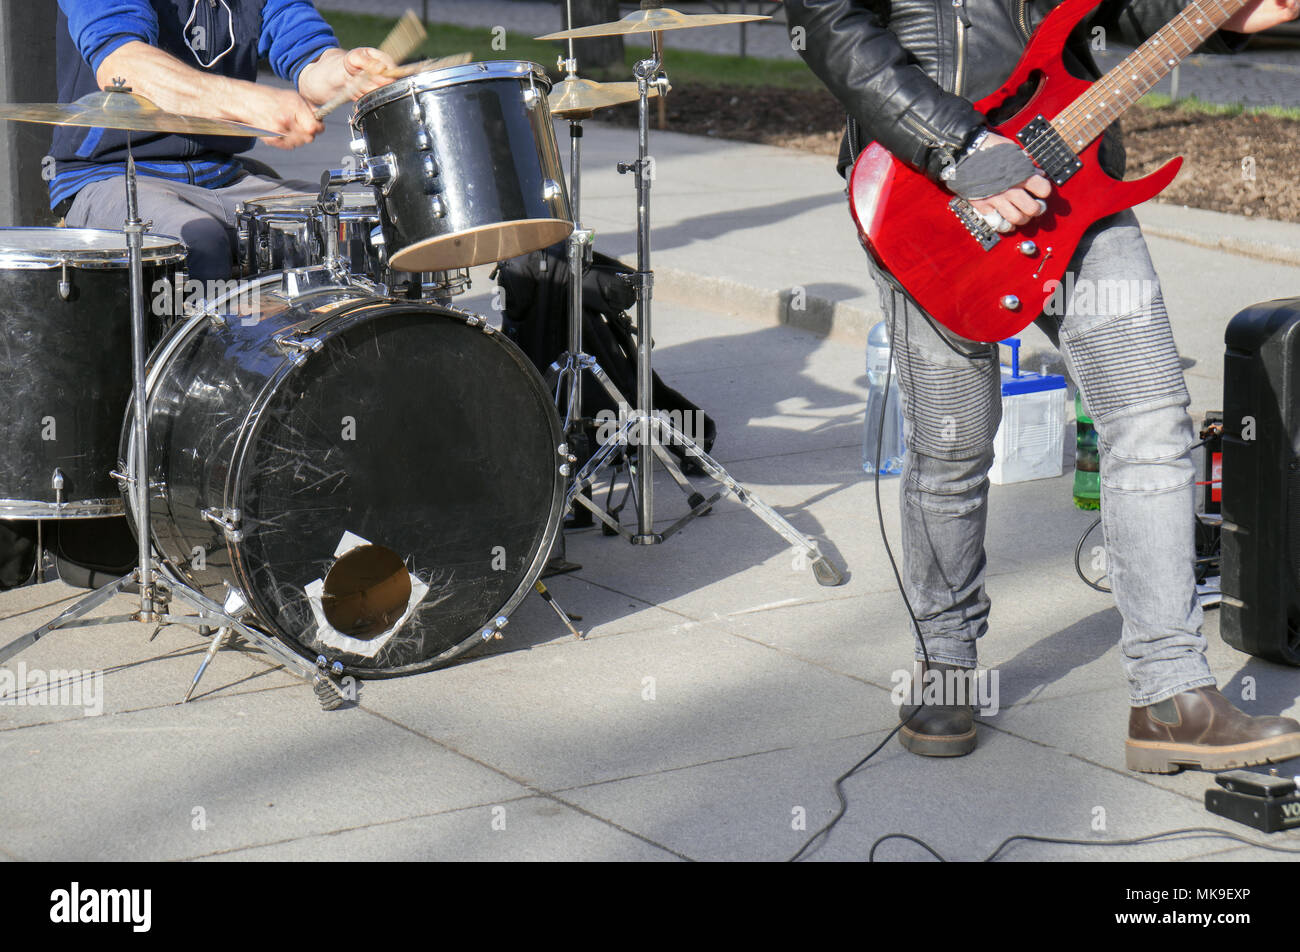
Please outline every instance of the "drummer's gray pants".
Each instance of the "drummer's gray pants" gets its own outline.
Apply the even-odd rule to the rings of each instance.
[[[300,192],[316,193],[319,186],[306,182],[276,179],[250,174],[230,186],[212,189],[146,176],[139,176],[138,193],[141,220],[153,223],[149,234],[179,238],[188,246],[188,277],[199,281],[222,280],[231,278],[237,249],[236,216],[239,203],[268,196]],[[66,216],[67,226],[121,230],[126,217],[125,177],[119,176],[88,185],[77,194]]]

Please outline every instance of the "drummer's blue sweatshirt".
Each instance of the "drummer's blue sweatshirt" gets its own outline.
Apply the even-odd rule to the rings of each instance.
[[[57,63],[60,102],[71,102],[100,88],[95,75],[104,58],[129,41],[143,41],[166,51],[196,69],[236,79],[256,81],[260,59],[266,58],[275,74],[296,84],[299,73],[325,50],[339,46],[333,31],[308,0],[58,0]],[[247,173],[234,156],[251,148],[256,140],[245,138],[189,137],[164,134],[131,133],[131,145],[140,173],[213,188],[232,184]],[[128,136],[122,131],[57,126],[53,139],[54,176],[50,182],[50,202],[52,208],[93,182],[124,174]]]

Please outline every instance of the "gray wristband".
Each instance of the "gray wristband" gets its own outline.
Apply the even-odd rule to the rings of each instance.
[[[1037,173],[1037,168],[1029,157],[1017,146],[1011,143],[1001,143],[987,149],[978,149],[978,143],[983,139],[978,139],[971,150],[945,171],[945,181],[950,190],[965,199],[981,199],[996,195],[1020,184]]]

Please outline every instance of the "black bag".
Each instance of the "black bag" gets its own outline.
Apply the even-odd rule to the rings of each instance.
[[[503,332],[527,354],[542,375],[551,379],[550,367],[567,348],[570,301],[570,270],[566,245],[559,245],[502,263],[498,279],[504,295]],[[584,277],[583,349],[596,361],[627,400],[636,400],[636,332],[626,311],[636,303],[635,290],[626,278],[635,270],[597,251]],[[653,374],[653,398],[656,411],[667,413],[670,420],[709,453],[716,437],[716,423],[694,403]],[[600,420],[621,421],[620,408],[600,384],[588,374],[583,384],[583,416],[587,421],[587,447],[575,447],[582,465],[599,447],[598,437],[613,428],[596,424]],[[694,457],[687,456],[680,442],[666,439],[663,445],[679,457],[685,474],[704,473]]]

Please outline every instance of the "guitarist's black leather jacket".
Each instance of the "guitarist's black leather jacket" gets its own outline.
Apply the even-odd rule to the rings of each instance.
[[[871,140],[877,141],[895,156],[937,182],[944,166],[956,160],[981,127],[1006,121],[1028,98],[1033,89],[1023,89],[986,119],[971,104],[996,91],[1013,71],[1032,32],[1059,0],[784,0],[793,40],[802,41],[801,56],[845,108],[849,122],[838,165],[842,174]],[[1067,70],[1093,80],[1101,75],[1089,48],[1099,26],[1104,39],[1138,45],[1176,16],[1191,0],[1106,0],[1070,34],[1064,53]],[[1117,122],[1103,136],[1098,163],[1114,177],[1124,175],[1124,154]],[[1219,30],[1196,52],[1231,53],[1245,45],[1246,35]]]

